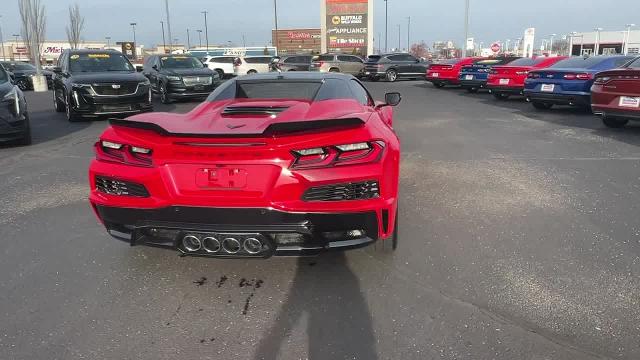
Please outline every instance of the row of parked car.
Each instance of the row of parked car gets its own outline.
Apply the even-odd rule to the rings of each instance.
[[[472,94],[486,88],[497,100],[503,100],[515,95],[520,95],[535,108],[541,110],[548,110],[557,105],[590,108],[594,114],[601,116],[605,125],[609,127],[623,127],[631,120],[640,120],[640,57],[616,55],[615,56],[522,58],[512,57],[451,59],[432,65],[426,73],[426,80],[438,88],[449,86],[460,86]]]

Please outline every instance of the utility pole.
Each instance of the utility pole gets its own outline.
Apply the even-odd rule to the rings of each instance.
[[[278,56],[278,21],[277,4],[277,0],[274,0],[274,9],[275,29],[275,44],[271,44],[275,46],[275,55]]]
[[[203,11],[200,13],[204,14],[205,30],[206,46],[207,56],[209,53],[209,45],[208,32],[207,15],[208,11]]]
[[[554,37],[558,35],[556,34],[555,33],[550,35],[550,49],[549,54],[550,56],[553,52]]]
[[[190,49],[191,48],[190,41],[190,35],[188,27],[187,30],[187,49]]]
[[[627,29],[626,36],[626,40],[624,44],[624,55],[628,55],[631,28],[637,26],[634,24],[626,24]],[[4,47],[3,50],[4,52]]]
[[[246,50],[246,40],[245,35],[243,32],[242,37],[243,46]]]
[[[170,41],[169,47],[170,53],[173,49],[171,38],[172,39],[170,20],[170,14],[168,0],[165,0],[166,19],[167,23],[167,34]]]
[[[407,52],[411,51],[410,50],[410,38],[411,20],[411,16],[407,17],[408,21],[407,30]]]
[[[599,55],[600,43],[600,34],[603,29],[599,27],[594,29],[597,33],[596,43],[594,49],[594,54],[595,56]]]
[[[401,51],[401,26],[402,25],[398,24],[398,51]]]
[[[388,0],[384,0],[385,2],[385,52],[388,52]]]
[[[164,28],[164,21],[160,21],[162,29],[163,48],[163,53],[166,53],[166,42]]]
[[[136,28],[137,23],[133,22],[129,24],[132,26],[133,34],[133,40],[134,44],[136,44],[137,46],[136,41],[136,31],[135,26]]]
[[[469,36],[469,16],[470,4],[470,0],[465,0],[465,21],[464,28],[465,36],[463,44],[463,48],[462,55],[465,56],[467,55],[467,43]]]
[[[202,45],[202,41],[201,37],[202,31],[201,29],[197,29],[199,30],[195,30],[198,32],[199,46],[201,49]]]
[[[3,38],[2,27],[0,23],[0,41],[2,48],[2,53],[3,61],[4,61],[8,60],[6,59],[5,50],[5,46]],[[3,15],[0,15],[0,19],[2,16]]]
[[[110,48],[110,41],[111,37],[108,36],[104,38],[107,40],[107,49]]]

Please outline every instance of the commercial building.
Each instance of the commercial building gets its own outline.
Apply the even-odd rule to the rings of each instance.
[[[322,52],[337,53],[347,53],[365,56],[373,53],[373,0],[321,0],[321,46]]]
[[[625,51],[625,44],[628,44],[627,54],[640,54],[640,30],[632,30],[628,33],[625,29],[621,31],[584,32],[566,36],[570,43],[572,55],[580,55],[585,54],[589,55],[594,54],[623,54]],[[627,35],[630,36],[627,42]]]
[[[131,42],[112,42],[112,43],[101,41],[83,41],[79,47],[83,49],[114,49],[122,52],[128,55],[132,59],[139,55],[144,53],[144,46],[136,46]],[[8,61],[31,61],[28,49],[25,43],[18,39],[8,41],[0,44],[0,57]],[[43,64],[48,65],[54,64],[65,49],[72,48],[68,41],[62,41],[48,40],[43,43],[40,56]]]
[[[302,29],[284,29],[272,30],[272,43],[278,50],[278,55],[303,54],[319,54],[321,51],[321,30],[318,28],[304,28]]]

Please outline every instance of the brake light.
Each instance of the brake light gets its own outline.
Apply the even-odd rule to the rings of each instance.
[[[152,150],[148,148],[123,144],[105,140],[101,140],[96,143],[94,147],[97,160],[119,163],[128,165],[149,167],[152,166]]]
[[[606,76],[604,77],[598,77],[596,78],[594,83],[599,84],[604,84],[608,82],[613,78]]]
[[[516,71],[516,73],[514,74],[519,75],[525,75],[529,74],[529,71]]]
[[[380,141],[373,141],[371,142],[364,142],[304,149],[291,151],[295,158],[294,162],[291,166],[292,169],[304,169],[328,167],[334,166],[355,165],[376,162],[380,160],[384,147],[384,143]]]
[[[234,66],[241,66],[242,64],[242,60],[239,58],[235,58],[234,61]]]
[[[527,76],[528,79],[537,79],[541,77],[542,76],[538,73],[533,72],[529,72]]]
[[[585,73],[581,73],[577,74],[569,73],[570,74],[566,74],[562,77],[566,80],[589,80],[593,78],[593,75],[591,74]]]
[[[323,61],[316,61],[318,62],[314,62],[314,66],[317,67],[321,67],[325,64],[324,63]]]

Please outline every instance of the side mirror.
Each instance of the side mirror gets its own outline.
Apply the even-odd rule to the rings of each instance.
[[[397,92],[391,92],[385,94],[385,105],[390,106],[397,106],[401,101],[401,94]]]
[[[57,74],[63,73],[62,72],[62,68],[60,67],[56,66],[52,68],[52,71]]]

